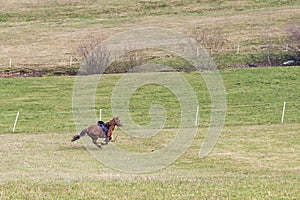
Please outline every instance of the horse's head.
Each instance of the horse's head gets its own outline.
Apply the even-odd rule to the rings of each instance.
[[[123,126],[121,120],[120,121],[119,117],[114,117],[113,120],[116,125],[122,127]]]

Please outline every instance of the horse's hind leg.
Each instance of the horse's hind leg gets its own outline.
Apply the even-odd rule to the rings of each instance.
[[[89,135],[91,139],[92,138],[93,143],[98,147],[101,148],[101,142],[97,142],[98,138],[98,136],[90,133],[88,131],[87,135],[88,133],[88,137]]]
[[[98,137],[94,135],[89,135],[92,139],[93,142],[97,147],[101,148],[101,142],[97,142]]]

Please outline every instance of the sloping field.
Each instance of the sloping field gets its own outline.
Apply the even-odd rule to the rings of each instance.
[[[76,69],[83,59],[79,53],[80,47],[88,45],[94,39],[105,39],[113,35],[130,29],[142,27],[151,27],[168,28],[193,37],[196,30],[205,30],[207,34],[221,33],[226,39],[226,43],[218,49],[219,60],[221,67],[250,64],[248,62],[256,62],[257,58],[264,57],[269,45],[277,49],[280,53],[284,53],[287,45],[292,45],[285,41],[287,36],[286,28],[292,25],[299,24],[299,2],[291,0],[287,1],[233,1],[229,0],[223,1],[144,1],[140,0],[132,1],[83,1],[79,0],[75,1],[62,0],[56,1],[11,1],[1,0],[0,27],[0,63],[2,68],[13,67],[24,67],[36,69],[54,67],[63,67],[68,68],[72,56],[72,64]],[[239,56],[235,54],[239,45]],[[205,48],[214,48],[210,45]]]

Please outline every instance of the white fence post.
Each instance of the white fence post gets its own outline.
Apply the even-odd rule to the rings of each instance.
[[[284,118],[286,106],[286,102],[284,102],[282,113],[281,123],[285,122],[284,121]]]
[[[196,114],[195,119],[195,126],[199,125],[198,124],[199,108],[199,106],[197,106]]]
[[[20,111],[19,113],[19,110],[16,116],[16,117],[13,128],[13,132],[15,132],[16,126],[18,119]]]
[[[237,47],[237,52],[235,53],[239,54],[240,50],[240,44],[238,44]]]
[[[72,66],[73,62],[73,57],[71,55],[69,65]]]

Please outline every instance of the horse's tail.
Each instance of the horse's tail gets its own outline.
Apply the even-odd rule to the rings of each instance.
[[[86,135],[88,131],[87,129],[83,129],[78,135],[75,135],[71,141],[72,142],[77,140],[81,138],[79,137],[82,137]]]

